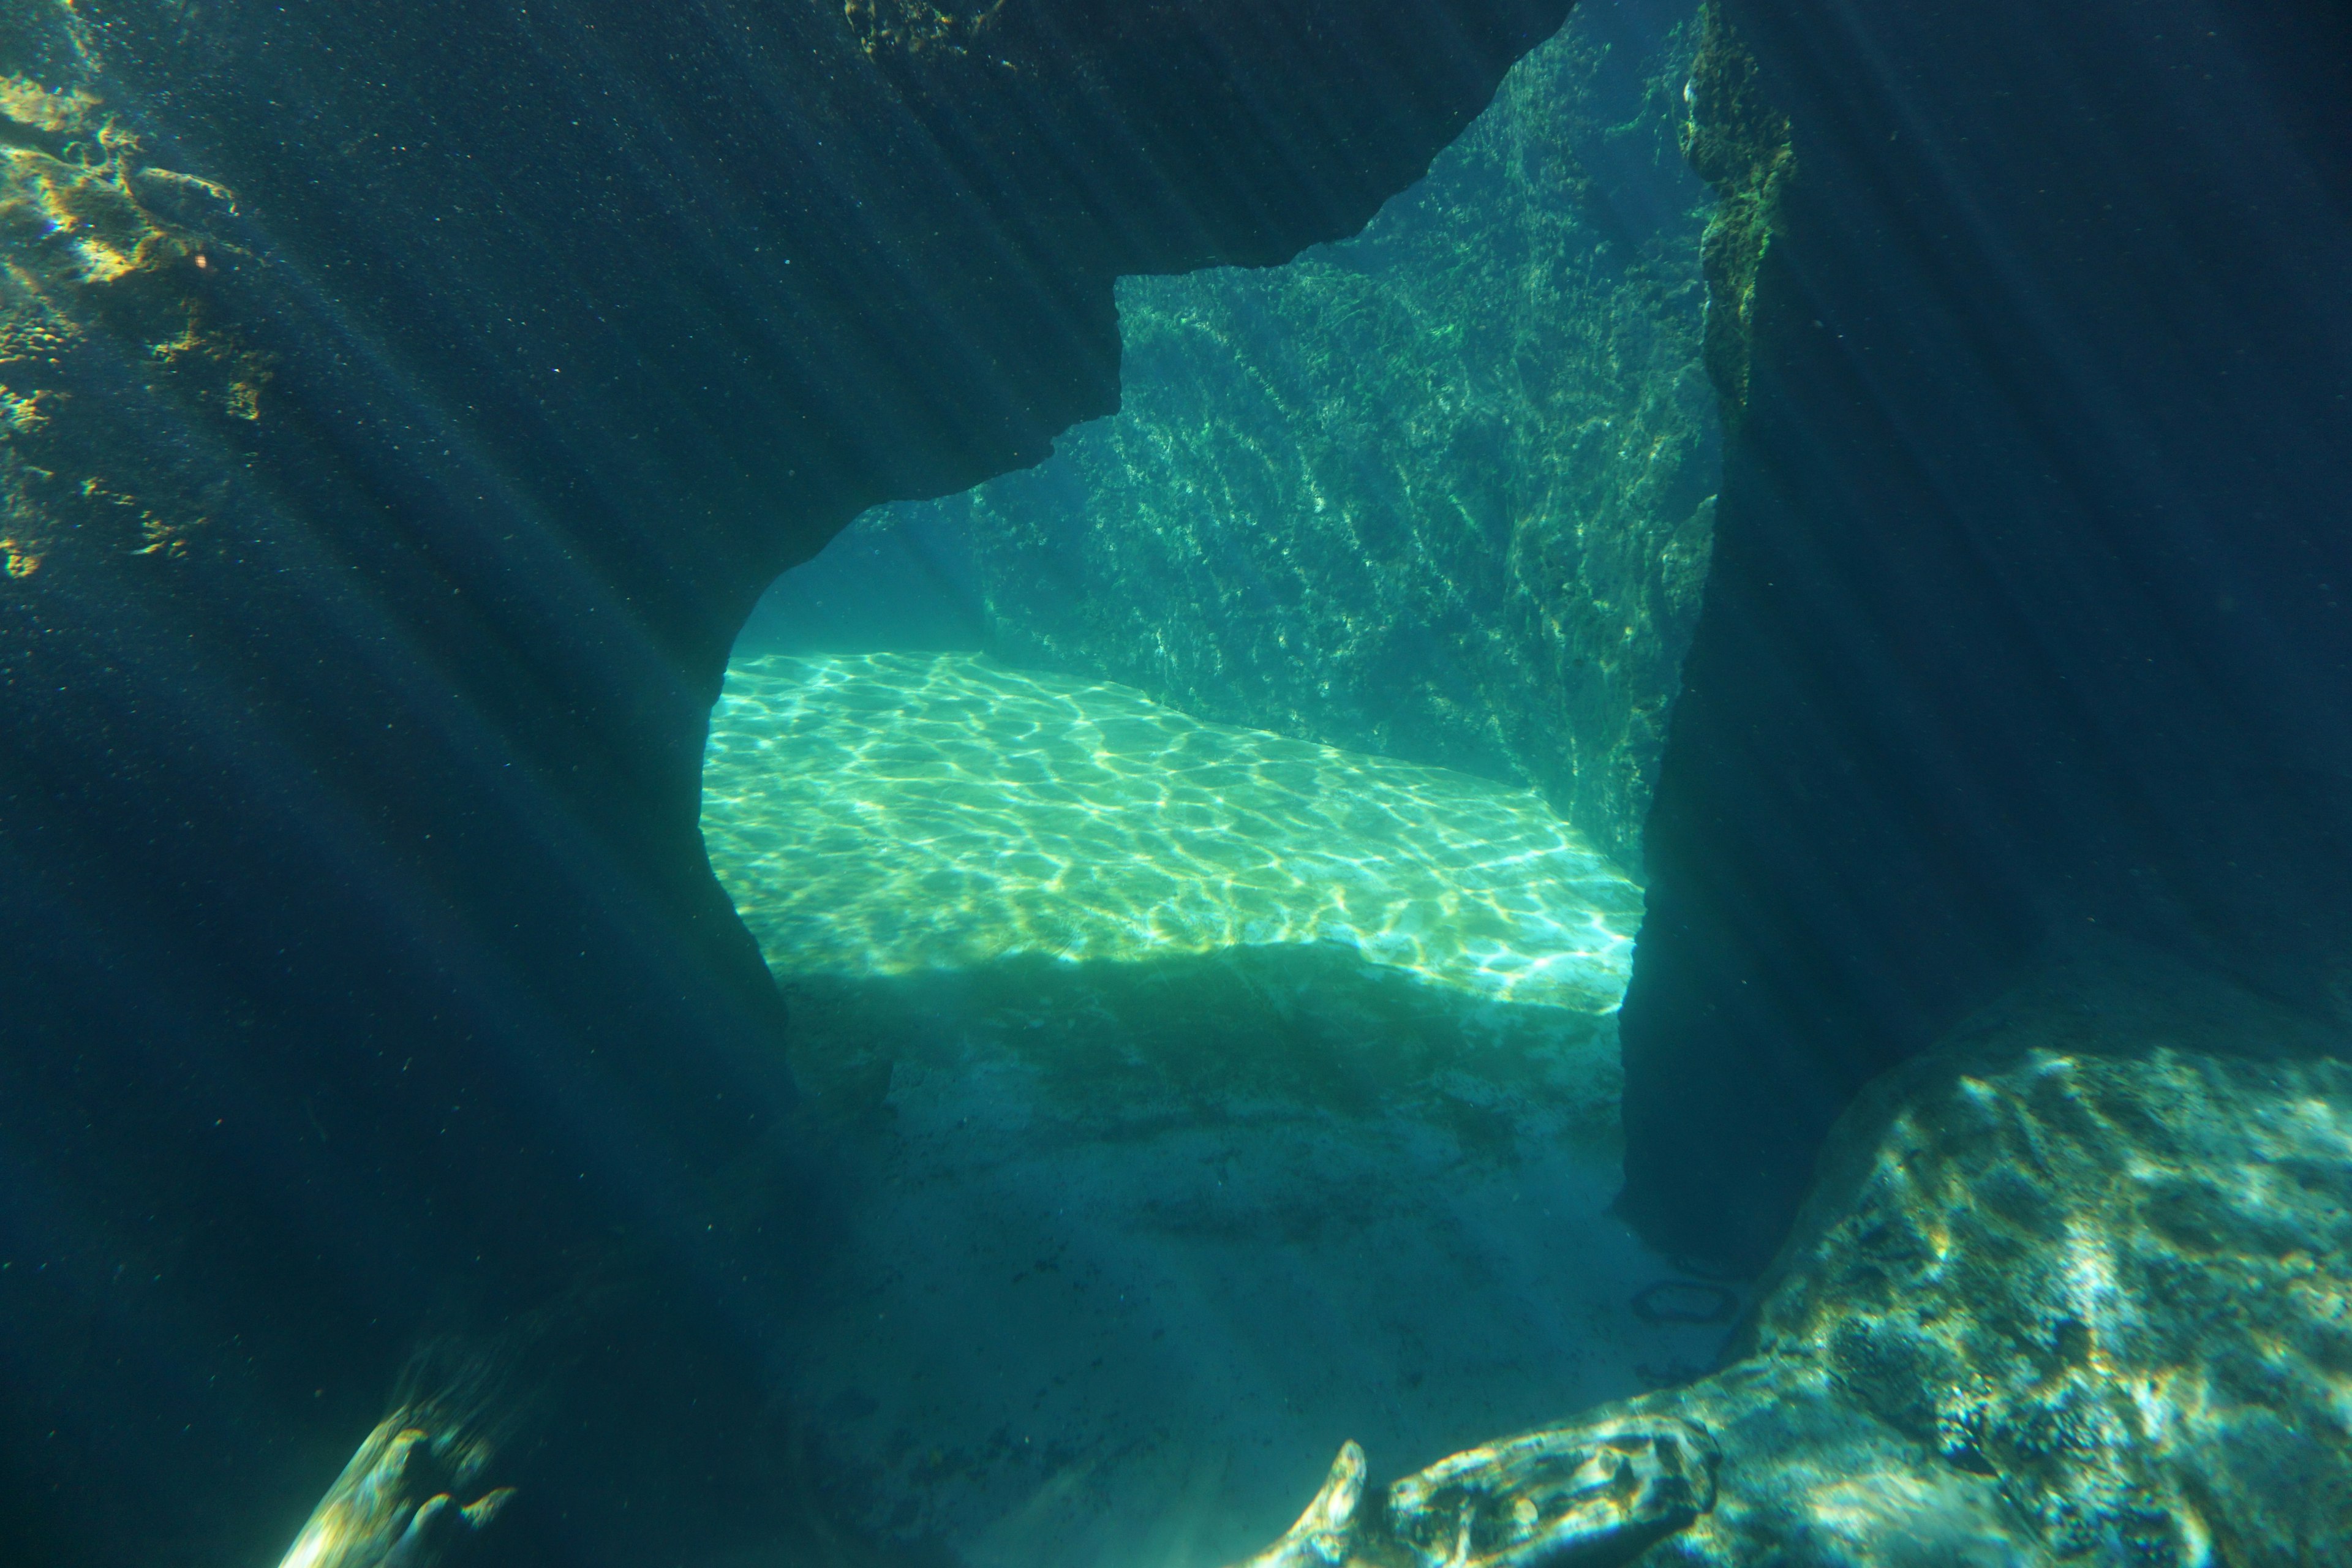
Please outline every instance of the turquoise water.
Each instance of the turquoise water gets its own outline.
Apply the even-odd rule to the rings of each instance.
[[[1640,914],[1640,889],[1528,790],[1190,718],[1118,685],[1003,669],[977,656],[855,655],[737,662],[712,719],[701,826],[714,868],[780,973],[887,976],[1038,956],[1072,965],[1135,963],[1238,950],[1328,944],[1425,984],[1494,1002],[1601,1016],[1621,1001]]]
[[[792,1009],[792,1065],[855,1188],[844,1247],[818,1268],[795,1325],[794,1400],[825,1416],[805,1439],[842,1531],[878,1542],[946,1542],[971,1564],[1218,1568],[1264,1548],[1302,1508],[1342,1440],[1391,1470],[1684,1375],[1712,1359],[1737,1292],[1699,1284],[1700,1322],[1643,1316],[1634,1299],[1676,1272],[1609,1214],[1622,1145],[1618,1020],[1644,907],[1632,865],[1707,550],[1717,426],[1700,358],[1702,196],[1674,142],[1690,36],[1672,16],[1640,39],[1576,25],[1516,69],[1490,111],[1361,237],[1276,270],[1125,281],[1122,412],[1065,436],[1049,463],[937,503],[879,509],[776,585],[737,642],[705,746],[700,831],[713,868]]]

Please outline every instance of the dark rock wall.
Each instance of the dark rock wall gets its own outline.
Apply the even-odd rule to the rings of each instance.
[[[1747,414],[1728,443],[1713,566],[1645,840],[1651,907],[1624,1014],[1629,1214],[1668,1247],[1752,1265],[1769,1255],[1808,1183],[1822,1132],[1864,1080],[1917,1048],[2057,934],[2116,925],[2308,1005],[2337,1005],[2352,891],[2352,646],[2342,608],[2352,563],[2340,454],[2352,449],[2352,242],[2346,32],[2327,7],[2272,7],[2260,16],[2181,0],[2053,8],[2021,3],[1769,6],[1727,0],[1722,13],[1753,48],[1762,100],[1790,117],[1795,163],[1757,272]]]
[[[885,510],[858,525],[877,562],[956,552],[984,605],[985,647],[1007,663],[1110,678],[1201,717],[1534,784],[1593,840],[1632,861],[1704,570],[1719,450],[1714,401],[1701,368],[1700,235],[1707,195],[1677,150],[1696,19],[1686,4],[1591,5],[1517,68],[1488,112],[1362,235],[1282,267],[1126,279],[1118,291],[1125,363],[1120,414],[1066,434],[1051,461],[936,504]],[[792,639],[827,622],[826,605],[782,584],[773,633]]]
[[[420,1323],[491,1328],[598,1268],[664,1279],[658,1303],[582,1331],[596,1400],[544,1416],[545,1455],[506,1531],[512,1561],[648,1562],[774,1498],[746,1456],[794,1255],[818,1223],[805,1180],[745,1173],[782,1163],[781,1008],[696,836],[701,739],[730,640],[761,587],[869,504],[970,486],[1116,403],[1115,274],[1282,258],[1356,228],[1483,106],[1508,63],[1558,26],[1560,0],[1466,0],[1438,5],[1013,0],[979,13],[814,4],[275,4],[28,0],[0,16],[0,1560],[51,1563],[259,1561],[281,1547],[379,1404]]]

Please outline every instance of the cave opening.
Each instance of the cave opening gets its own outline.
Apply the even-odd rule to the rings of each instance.
[[[0,33],[0,1563],[143,1564],[1337,1564],[2352,1562],[2352,662],[2343,452],[2352,449],[2352,54],[2342,6],[1702,2],[1591,0],[1429,173],[1570,0],[1003,0],[300,6],[23,0]]]
[[[1737,1291],[1681,1275],[1607,1212],[1620,1180],[1616,1018],[1641,919],[1640,832],[1706,563],[1722,436],[1706,361],[1701,240],[1712,198],[1684,156],[1696,7],[1675,0],[1588,5],[1508,77],[1491,108],[1360,235],[1274,268],[1122,280],[1122,410],[1065,435],[1049,461],[952,497],[875,510],[770,590],[738,639],[706,748],[702,829],[714,870],[765,953],[791,1009],[793,1068],[854,1187],[841,1244],[820,1265],[792,1338],[807,1464],[840,1529],[882,1542],[946,1541],[975,1563],[1235,1561],[1286,1524],[1343,1439],[1405,1467],[1702,1370],[1719,1350]]]

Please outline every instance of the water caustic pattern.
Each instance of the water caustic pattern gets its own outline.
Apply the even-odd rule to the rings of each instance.
[[[713,866],[766,952],[790,1006],[789,1061],[812,1121],[854,1180],[844,1245],[813,1266],[794,1341],[793,1408],[833,1414],[805,1436],[806,1485],[844,1538],[885,1542],[874,1560],[955,1561],[978,1568],[1215,1568],[1257,1550],[1293,1516],[1341,1427],[1381,1454],[1433,1456],[1641,1386],[1647,1373],[1709,1353],[1717,1330],[1669,1344],[1622,1306],[1656,1268],[1602,1211],[1618,1180],[1616,1020],[1640,891],[1524,790],[1185,717],[1124,686],[1011,670],[967,654],[740,660],[712,716],[702,821]]]
[[[1121,686],[1002,668],[975,654],[761,658],[732,665],[711,723],[701,825],[714,867],[779,972],[869,978],[982,965],[1026,954],[1085,965],[1317,944],[1478,999],[1598,1014],[1613,1012],[1624,988],[1642,900],[1637,885],[1573,835],[1531,791],[1187,718]]]

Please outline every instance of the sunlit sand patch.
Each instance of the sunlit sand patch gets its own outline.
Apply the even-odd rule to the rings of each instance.
[[[1642,903],[1639,887],[1566,827],[1535,794],[1483,780],[1191,719],[1122,686],[1001,668],[979,655],[873,655],[752,659],[731,666],[710,726],[701,824],[713,866],[779,972],[865,978],[968,968],[1023,956],[1092,965],[1323,943],[1430,984],[1486,1000],[1606,1015],[1622,998]]]

